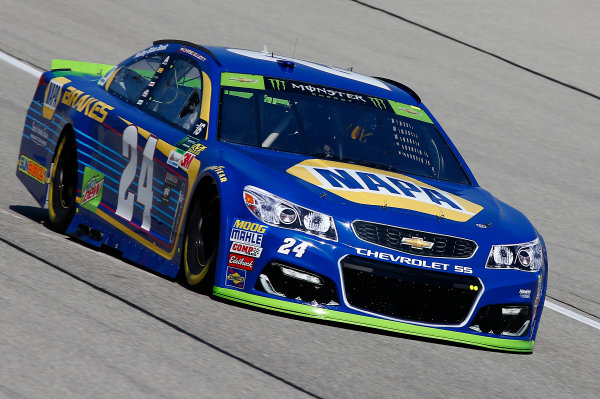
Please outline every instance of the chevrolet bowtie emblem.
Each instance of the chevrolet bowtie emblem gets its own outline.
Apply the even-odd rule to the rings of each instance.
[[[413,237],[409,238],[406,237],[402,238],[401,244],[405,245],[409,245],[411,248],[416,249],[424,249],[422,248],[431,249],[435,243],[431,242],[425,241],[422,238],[418,237]]]

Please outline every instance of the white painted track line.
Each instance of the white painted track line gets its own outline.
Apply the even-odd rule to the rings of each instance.
[[[545,307],[546,307],[571,318],[597,329],[600,330],[600,322],[595,321],[565,308],[547,300],[545,302]],[[15,67],[20,69],[34,76],[39,78],[42,72],[35,68],[7,54],[0,50],[0,59]]]
[[[560,306],[552,302],[545,301],[545,307],[546,307],[583,323],[600,330],[600,322],[598,322],[567,309]]]
[[[11,65],[16,67],[34,76],[39,78],[42,72],[35,68],[9,55],[0,50],[0,59],[6,62]]]

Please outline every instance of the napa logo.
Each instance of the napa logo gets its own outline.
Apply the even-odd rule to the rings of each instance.
[[[293,166],[286,171],[301,179],[342,197],[356,203],[406,209],[438,216],[456,221],[465,222],[481,211],[483,207],[452,194],[436,188],[404,175],[381,171],[376,169],[326,160],[310,159]]]

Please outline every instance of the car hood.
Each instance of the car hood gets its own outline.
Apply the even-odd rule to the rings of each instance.
[[[479,187],[448,182],[412,175],[396,173],[354,164],[307,157],[303,155],[236,145],[231,145],[235,158],[246,158],[247,162],[235,163],[249,166],[238,172],[249,176],[245,180],[290,201],[306,207],[330,214],[340,221],[365,220],[424,230],[429,223],[435,223],[435,230],[442,233],[467,237],[478,237],[484,232],[501,232],[510,241],[525,241],[536,237],[535,229],[523,214],[492,196],[489,192]]]

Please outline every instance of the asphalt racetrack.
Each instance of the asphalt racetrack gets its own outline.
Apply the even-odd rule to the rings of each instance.
[[[80,397],[133,398],[279,398],[286,397],[361,398],[375,397],[440,398],[466,397],[597,398],[600,391],[600,177],[600,95],[599,4],[581,0],[403,2],[388,0],[264,1],[72,1],[0,0],[0,122],[2,127],[0,151],[0,398],[57,398]],[[504,201],[523,211],[546,239],[550,262],[548,295],[533,355],[509,354],[284,316],[223,302],[187,290],[174,282],[53,232],[46,227],[47,211],[39,208],[15,176],[22,125],[41,69],[48,69],[53,57],[115,64],[159,38],[261,50],[266,43],[269,50],[377,76],[387,76],[413,87],[443,126],[469,164],[480,184]]]

